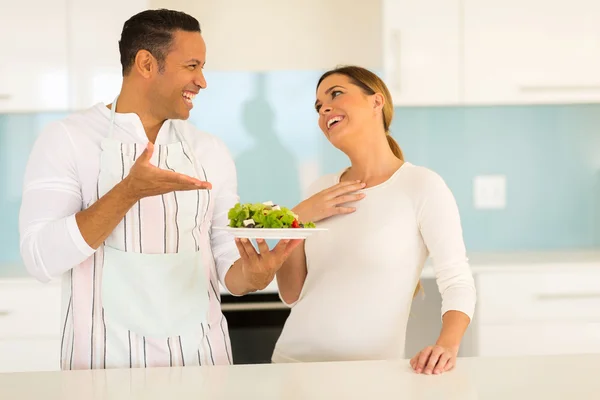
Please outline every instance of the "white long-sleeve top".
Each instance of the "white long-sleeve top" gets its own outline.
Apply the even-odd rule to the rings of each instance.
[[[95,252],[83,239],[75,219],[76,213],[88,207],[93,198],[97,184],[102,140],[109,134],[110,112],[104,104],[99,104],[89,109],[73,114],[66,118],[48,125],[37,140],[31,153],[25,174],[22,204],[20,212],[20,249],[26,268],[31,275],[44,283],[81,264]],[[214,227],[228,225],[227,212],[238,201],[236,169],[232,157],[220,139],[198,130],[192,125],[184,121],[172,121],[186,138],[197,159],[205,169],[208,180],[212,183],[212,206],[206,219],[211,220]],[[221,231],[212,231],[208,251],[212,251],[219,280],[226,289],[224,278],[232,263],[240,257],[232,235]],[[115,121],[114,137],[124,142],[147,144],[148,140],[138,117],[134,114],[117,113]],[[169,130],[161,130],[156,145],[178,141],[177,136]]]
[[[439,175],[429,169],[406,162],[386,181],[378,185],[364,189],[365,199],[348,204],[357,208],[355,213],[332,217],[318,223],[318,227],[329,229],[307,238],[305,246],[308,272],[299,299],[291,305],[291,311],[273,354],[273,362],[343,361],[404,358],[405,336],[414,291],[428,256],[432,259],[438,285],[442,298],[442,315],[450,310],[460,311],[472,318],[476,301],[476,292],[466,253],[458,209],[453,194]],[[311,192],[315,193],[339,182],[340,174],[325,175],[313,185]]]

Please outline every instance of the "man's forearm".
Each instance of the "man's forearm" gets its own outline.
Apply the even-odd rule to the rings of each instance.
[[[459,311],[451,310],[444,314],[442,320],[443,324],[442,329],[436,344],[445,347],[458,349],[459,347],[465,332],[470,322],[470,318],[464,313]]]
[[[122,181],[103,196],[95,203],[85,210],[78,212],[75,217],[81,234],[88,245],[96,250],[113,231],[126,214],[129,209],[139,200],[127,191],[127,181]]]

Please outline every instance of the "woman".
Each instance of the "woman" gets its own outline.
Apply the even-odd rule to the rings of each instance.
[[[410,364],[417,373],[436,374],[453,369],[461,340],[474,312],[476,294],[473,279],[467,260],[458,210],[453,195],[439,175],[429,169],[406,162],[399,147],[389,133],[393,112],[392,98],[384,83],[373,73],[360,67],[351,66],[334,69],[324,74],[318,81],[315,106],[319,116],[319,126],[331,143],[348,156],[352,165],[339,173],[323,176],[311,188],[312,196],[294,208],[301,220],[317,222],[328,231],[313,236],[295,250],[276,274],[281,298],[292,309],[273,354],[273,362],[360,360],[404,358],[405,334],[413,296],[419,289],[419,278],[427,257],[431,255],[442,299],[443,328],[436,343],[424,349],[411,359]]]

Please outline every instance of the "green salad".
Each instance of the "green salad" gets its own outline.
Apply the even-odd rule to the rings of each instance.
[[[286,207],[281,207],[270,202],[263,203],[249,203],[243,204],[237,203],[234,207],[229,210],[228,215],[230,222],[229,226],[237,228],[315,228],[315,224],[311,222],[303,223],[299,220],[298,216]]]

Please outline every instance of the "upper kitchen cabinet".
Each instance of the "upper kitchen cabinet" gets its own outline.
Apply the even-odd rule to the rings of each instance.
[[[67,0],[22,0],[10,2],[10,6],[2,6],[0,13],[0,113],[51,111],[62,111],[68,109],[67,26]]]
[[[332,68],[340,64],[357,64],[368,68],[377,69],[381,67],[381,1],[311,0],[294,1],[266,0],[242,1],[238,0],[150,0],[152,8],[166,7],[187,12],[199,20],[207,46],[206,71],[229,71],[322,70]]]
[[[118,43],[125,21],[135,14],[149,7],[147,0],[130,0],[126,1],[110,0],[100,1],[92,0],[69,1],[68,12],[68,42],[70,54],[69,65],[70,100],[72,109],[85,109],[99,102],[111,103],[121,90],[122,76]]]
[[[461,14],[460,0],[382,0],[383,54],[383,69],[385,81],[391,92],[395,106],[451,105],[460,104],[462,81],[461,74]]]
[[[527,104],[600,102],[600,0],[464,0],[464,48],[465,104]]]

